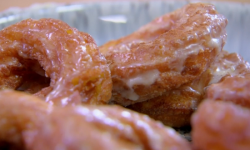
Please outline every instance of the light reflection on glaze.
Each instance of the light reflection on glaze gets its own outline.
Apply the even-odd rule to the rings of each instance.
[[[212,77],[209,84],[211,84],[219,82],[223,77],[228,76],[234,76],[249,73],[250,71],[250,67],[249,63],[245,61],[242,57],[235,53],[229,53],[225,51],[223,51],[223,52],[218,58],[216,62],[212,65],[210,70],[211,72]]]
[[[11,141],[11,144],[15,145],[21,143],[21,142],[31,149],[41,150],[48,149],[54,149],[58,148],[63,149],[80,149],[109,150],[113,149],[118,150],[123,149],[136,150],[140,149],[159,150],[171,149],[180,150],[191,150],[190,144],[176,132],[173,133],[171,128],[163,126],[162,124],[153,120],[146,116],[118,106],[98,105],[81,105],[74,107],[70,107],[50,106],[45,102],[37,97],[20,92],[8,90],[0,91],[0,105],[4,108],[0,110],[0,125],[2,125],[0,129],[2,135],[5,135],[0,138],[4,141]],[[132,117],[123,117],[121,114],[124,112]]]
[[[130,118],[131,116],[129,112],[127,111],[123,111],[121,114],[122,116],[126,118]]]
[[[171,139],[169,139],[170,141],[173,137],[173,139],[179,142],[181,142],[183,139],[177,136],[176,137],[176,133],[173,129],[169,128],[162,130],[162,133],[155,131],[160,127],[162,127],[162,124],[158,123],[154,124],[156,125],[151,126],[149,117],[144,115],[139,115],[136,113],[130,111],[124,110],[119,107],[114,106],[116,107],[111,106],[112,108],[113,109],[109,109],[107,106],[101,107],[98,109],[95,107],[86,108],[86,106],[77,106],[75,110],[78,113],[84,117],[89,118],[87,119],[90,123],[97,124],[101,124],[109,128],[113,128],[112,131],[114,131],[118,130],[119,132],[123,132],[123,133],[125,137],[130,137],[132,133],[133,135],[138,130],[145,140],[148,141],[148,145],[153,149],[162,149],[162,145],[163,141],[168,140],[162,137],[163,133],[165,135],[170,135]],[[137,136],[132,139],[134,140],[140,137],[138,137],[138,135],[134,135]],[[109,134],[106,131],[105,134]]]

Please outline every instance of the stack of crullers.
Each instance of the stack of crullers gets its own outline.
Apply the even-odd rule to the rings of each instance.
[[[237,54],[223,50],[227,36],[226,31],[227,19],[216,11],[214,5],[199,3],[190,3],[184,7],[155,19],[131,34],[98,47],[92,37],[88,34],[71,27],[62,21],[48,18],[39,20],[27,19],[6,28],[0,31],[0,149],[41,150],[116,150],[120,149],[137,150],[248,150],[250,146],[250,64]],[[191,126],[191,133],[192,141],[189,141],[173,129]]]

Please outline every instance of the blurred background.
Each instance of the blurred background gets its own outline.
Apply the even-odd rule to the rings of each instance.
[[[110,0],[75,0],[77,1],[71,0],[0,0],[1,4],[0,7],[0,11],[6,10],[7,9],[11,7],[27,7],[33,4],[40,3],[54,2],[63,3],[77,2],[86,1],[92,1],[90,2],[97,1],[112,1]],[[239,2],[250,3],[250,0],[214,0],[217,1],[232,1]],[[114,1],[125,1],[123,0],[111,0]],[[132,1],[134,0],[129,0]],[[201,1],[203,0],[198,0]]]
[[[112,39],[116,39],[131,33],[155,18],[163,14],[173,11],[190,2],[204,1],[215,4],[217,11],[222,14],[228,19],[227,32],[228,36],[226,46],[223,48],[230,52],[237,52],[247,60],[250,62],[250,54],[249,50],[250,44],[249,40],[250,38],[250,0],[211,0],[213,1],[205,0],[166,0],[162,1],[158,0],[1,0],[0,11],[0,30],[12,24],[28,18],[38,19],[43,18],[50,18],[59,19],[76,28],[81,31],[89,33],[95,40],[98,45],[101,45]],[[88,3],[83,5],[82,2],[98,2],[104,2],[99,4],[93,3]],[[9,9],[14,7],[29,8],[27,9]],[[48,3],[45,5],[33,5],[36,4],[41,4],[43,3]],[[55,5],[54,2],[62,4],[63,5]],[[70,5],[65,5],[63,4],[75,3]],[[141,3],[137,1],[148,1]],[[8,9],[10,10],[7,11],[3,11]],[[28,7],[32,5],[34,7]]]

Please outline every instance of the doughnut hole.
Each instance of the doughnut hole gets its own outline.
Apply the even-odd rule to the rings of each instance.
[[[20,60],[21,64],[24,66],[22,70],[18,73],[17,73],[20,77],[21,75],[21,80],[19,86],[15,88],[15,90],[20,91],[26,92],[27,93],[34,94],[40,91],[44,88],[49,87],[50,83],[50,78],[45,76],[45,72],[37,60],[31,59],[22,59],[24,60]]]
[[[21,143],[17,144],[19,143],[13,143],[2,141],[0,143],[0,149],[3,150],[18,150],[16,149],[21,150],[25,150],[25,148],[23,144]]]

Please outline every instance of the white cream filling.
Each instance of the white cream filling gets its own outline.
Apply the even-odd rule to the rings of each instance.
[[[139,99],[139,95],[134,91],[133,86],[136,85],[141,85],[148,86],[152,85],[156,81],[160,74],[160,72],[156,69],[148,71],[147,71],[131,78],[123,80],[126,85],[127,85],[129,89],[128,90],[122,89],[124,90],[119,90],[119,93],[125,98],[130,100],[134,100],[135,101]]]
[[[135,85],[143,85],[148,86],[154,83],[158,77],[160,73],[157,69],[153,69],[155,70],[148,71],[134,77],[126,80],[126,82],[128,86],[128,87],[132,88]]]

